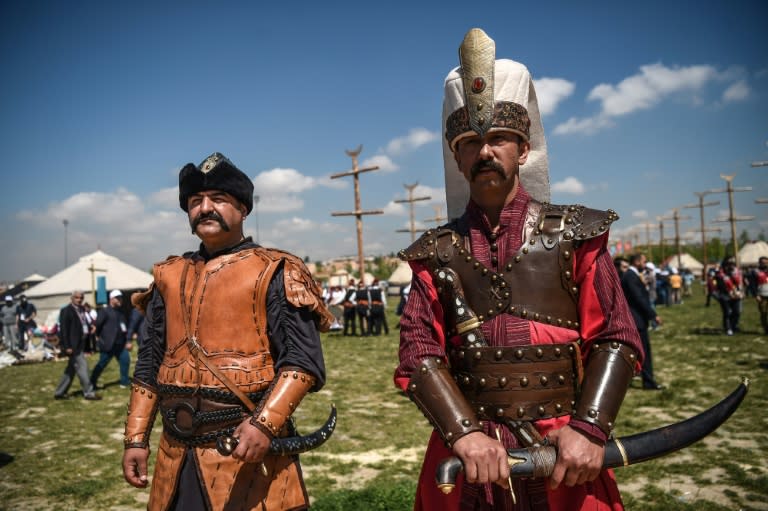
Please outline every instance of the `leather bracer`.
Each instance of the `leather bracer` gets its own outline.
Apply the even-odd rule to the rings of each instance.
[[[607,341],[600,343],[595,343],[592,347],[585,370],[580,393],[573,416],[598,427],[609,436],[614,427],[614,422],[631,380],[634,374],[637,355],[634,349],[617,341]]]
[[[470,404],[459,389],[445,363],[440,358],[430,357],[423,360],[419,368],[412,374],[408,386],[408,393],[411,398],[441,436],[448,447],[452,446],[456,440],[469,433],[482,430],[480,423]]]
[[[131,386],[131,395],[128,407],[127,415],[127,419],[125,423],[124,444],[125,448],[147,448],[149,444],[149,437],[158,409],[159,402],[156,390],[152,387],[135,379]]]
[[[292,414],[296,409],[303,398],[315,384],[316,378],[310,374],[302,371],[300,368],[283,368],[275,377],[266,397],[262,400],[249,422],[260,429],[271,437],[276,437]]]

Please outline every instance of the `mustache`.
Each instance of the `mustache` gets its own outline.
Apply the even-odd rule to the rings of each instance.
[[[470,172],[470,176],[471,180],[474,180],[480,172],[487,170],[491,170],[496,172],[502,179],[506,179],[504,168],[501,164],[495,161],[491,160],[479,160],[471,167]]]
[[[193,234],[194,234],[198,225],[204,221],[211,219],[217,221],[225,232],[229,232],[231,229],[223,218],[215,211],[200,214],[190,222]]]

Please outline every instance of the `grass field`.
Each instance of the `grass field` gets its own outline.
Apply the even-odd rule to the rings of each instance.
[[[668,389],[657,393],[640,390],[638,379],[632,384],[617,422],[617,435],[624,436],[678,421],[704,410],[732,391],[745,375],[751,379],[750,393],[736,414],[714,434],[678,454],[615,471],[628,510],[768,510],[768,392],[765,385],[768,366],[768,337],[760,332],[755,304],[745,300],[741,333],[728,338],[719,331],[720,311],[716,303],[707,309],[699,293],[679,305],[659,310],[666,324],[651,336],[657,377]],[[76,399],[53,401],[52,392],[65,366],[63,361],[0,368],[0,510],[136,510],[145,508],[149,491],[130,488],[121,476],[122,435],[128,391],[117,386],[117,364],[113,361],[102,376],[104,401],[93,402]],[[388,336],[373,338],[346,338],[334,333],[323,336],[329,380],[324,390],[307,398],[296,414],[299,427],[306,432],[322,424],[332,402],[339,408],[338,428],[331,440],[317,451],[301,456],[314,510],[409,510],[429,428],[419,411],[392,386],[392,374],[397,358],[398,331],[393,329]],[[153,452],[159,433],[159,423],[153,437]],[[88,364],[93,367],[97,358],[91,357]],[[390,326],[397,320],[390,314]]]

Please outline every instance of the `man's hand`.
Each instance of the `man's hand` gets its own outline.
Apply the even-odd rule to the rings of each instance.
[[[123,461],[122,464],[124,477],[127,482],[133,486],[138,488],[142,488],[146,487],[148,483],[147,472],[147,463],[149,455],[149,448],[129,448],[124,451]]]
[[[256,463],[262,461],[268,450],[271,440],[267,435],[258,428],[250,423],[247,417],[237,428],[232,435],[239,440],[236,448],[232,453],[233,458],[249,463]]]
[[[506,450],[502,444],[479,431],[475,431],[460,438],[453,444],[453,451],[463,462],[466,480],[470,483],[476,483],[480,484],[491,482],[508,489],[509,468],[508,459]]]
[[[558,451],[556,463],[550,479],[550,488],[555,489],[563,482],[569,487],[595,480],[601,471],[604,455],[604,447],[583,434],[567,425],[560,429],[551,431],[547,436],[551,444],[557,447]]]

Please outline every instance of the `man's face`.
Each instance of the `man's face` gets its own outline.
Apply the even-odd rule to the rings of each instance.
[[[117,297],[110,298],[110,305],[114,308],[120,308],[122,304],[122,296],[115,296]]]
[[[764,257],[760,257],[762,258],[759,258],[758,265],[761,270],[765,270],[768,269],[768,258]]]
[[[643,271],[645,267],[647,262],[647,258],[644,255],[635,260],[635,267],[641,272]]]
[[[242,229],[242,225],[246,215],[246,207],[228,193],[216,190],[208,190],[191,195],[188,200],[188,217],[192,231],[204,241],[211,239],[229,237],[233,235],[239,238]]]
[[[73,305],[81,306],[83,302],[84,298],[84,297],[83,293],[74,293],[71,297],[71,301]]]
[[[475,135],[468,137],[460,141],[454,154],[455,158],[460,170],[469,183],[471,197],[480,204],[486,203],[490,199],[506,198],[515,189],[519,176],[519,166],[525,163],[530,149],[530,144],[522,140],[517,134],[507,131],[490,131],[483,137]]]

